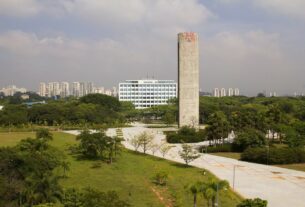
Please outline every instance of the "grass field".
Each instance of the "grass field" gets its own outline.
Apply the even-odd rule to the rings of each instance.
[[[101,168],[91,168],[97,161],[78,160],[65,152],[68,160],[71,164],[67,179],[62,180],[62,184],[64,188],[73,187],[80,188],[89,186],[103,191],[116,190],[122,199],[129,200],[134,207],[172,207],[176,206],[187,207],[192,206],[192,196],[185,188],[186,185],[197,181],[206,181],[214,176],[209,173],[203,174],[203,170],[198,168],[188,167],[187,168],[183,165],[146,155],[148,156],[125,150],[124,150],[116,162],[111,165],[102,162]],[[30,137],[34,137],[34,133],[0,133],[0,146],[11,146],[23,138]],[[61,133],[55,132],[52,144],[62,150],[66,149],[67,144],[71,144],[76,143],[75,136]],[[230,190],[220,193],[220,198],[221,206],[234,207],[241,201],[241,198]],[[167,187],[157,187],[151,181],[151,177],[158,171],[165,171],[169,173],[169,180]],[[199,201],[198,206],[204,206],[207,204],[203,201],[203,197],[199,196]]]
[[[280,167],[290,169],[301,171],[304,171],[305,173],[305,163],[300,163],[302,164],[296,164],[282,165],[278,165],[278,167]]]
[[[219,152],[217,153],[209,153],[209,154],[217,156],[225,157],[227,158],[238,159],[239,161],[241,154],[242,153],[227,152]]]

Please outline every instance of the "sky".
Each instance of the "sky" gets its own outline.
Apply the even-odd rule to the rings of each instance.
[[[177,80],[177,33],[188,31],[198,32],[200,40],[200,86],[202,91],[210,92],[216,87],[221,88],[238,87],[242,94],[251,96],[263,91],[274,91],[281,95],[305,92],[305,0],[299,0],[127,0],[0,0],[0,88],[12,83],[33,90],[38,90],[39,82],[60,81],[91,81],[99,86],[112,87],[125,80],[149,78]]]

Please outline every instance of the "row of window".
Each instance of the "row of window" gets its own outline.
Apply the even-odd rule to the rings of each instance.
[[[140,103],[147,103],[156,104],[167,103],[167,101],[165,100],[161,100],[163,101],[134,101],[132,102],[136,105]]]
[[[122,84],[118,86],[123,87],[129,87],[127,88],[134,87],[176,87],[176,84],[142,84],[136,85],[126,84]]]
[[[132,89],[124,88],[120,88],[120,91],[176,91],[176,88],[165,88],[151,89],[147,88],[141,89],[134,89],[136,88]]]
[[[154,96],[159,95],[164,95],[162,96],[166,95],[168,96],[171,95],[176,95],[176,92],[164,93],[159,92],[161,93],[133,93],[123,92],[119,94],[121,95],[119,96],[130,95],[128,96],[133,95],[141,96],[156,95]]]
[[[136,97],[120,97],[120,100],[136,100],[151,99],[168,99],[176,97],[174,96],[168,96],[166,97],[144,97],[140,98]]]

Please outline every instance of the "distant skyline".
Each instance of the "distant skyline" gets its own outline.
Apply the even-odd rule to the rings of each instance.
[[[278,95],[298,93],[305,93],[305,46],[304,42],[305,32],[305,1],[301,0],[181,0],[111,0],[0,0],[0,87],[13,84],[37,91],[40,82],[50,82],[55,80],[72,82],[76,80],[89,81],[108,87],[116,86],[119,82],[129,79],[144,79],[148,76],[158,79],[170,79],[177,80],[177,33],[187,31],[194,31],[199,34],[200,42],[200,88],[204,91],[212,91],[215,87],[234,88],[239,88],[244,95],[255,95],[259,92],[266,91],[276,91]]]

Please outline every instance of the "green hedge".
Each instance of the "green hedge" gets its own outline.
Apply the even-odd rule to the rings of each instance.
[[[232,145],[230,144],[226,144],[222,145],[212,146],[205,147],[207,146],[201,146],[199,149],[200,152],[214,153],[221,152],[230,152],[234,151],[232,149]]]
[[[244,151],[241,155],[241,160],[246,161],[264,164],[287,164],[300,163],[304,163],[305,161],[305,150],[300,148],[290,148],[286,147],[282,148],[277,148],[271,147],[269,150],[269,154],[268,152],[268,148],[266,147],[264,148],[249,148]]]
[[[204,141],[206,136],[205,133],[206,133],[205,130],[202,130],[196,131],[196,129],[187,127],[183,127],[177,132],[169,131],[165,132],[167,141],[169,143],[195,143]]]

